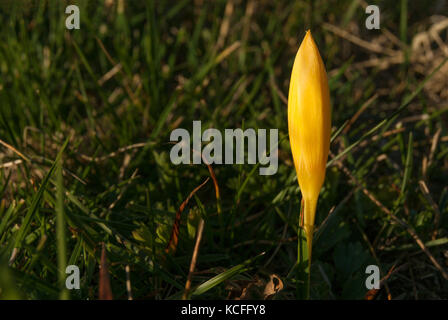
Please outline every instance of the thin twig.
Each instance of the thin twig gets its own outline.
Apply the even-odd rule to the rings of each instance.
[[[196,240],[194,249],[190,265],[189,272],[185,286],[185,290],[182,299],[184,300],[188,299],[190,290],[191,290],[192,277],[196,266],[197,260],[200,244],[201,241],[205,223],[203,219],[201,218],[199,222],[198,228],[196,234]]]

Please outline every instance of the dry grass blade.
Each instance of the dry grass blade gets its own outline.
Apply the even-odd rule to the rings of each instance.
[[[129,265],[126,265],[125,269],[126,273],[126,288],[128,296],[128,300],[133,300],[132,291],[131,281],[130,276],[130,269]]]
[[[131,99],[135,105],[141,106],[142,104],[128,84],[131,83],[131,82],[129,78],[119,65],[121,66],[121,64],[117,64],[105,47],[102,41],[97,37],[95,37],[96,40],[101,49],[111,64],[115,67],[111,70],[113,74],[109,76],[111,77],[117,73],[120,72],[124,78],[123,85],[126,91]],[[98,84],[101,86],[106,80],[102,78],[102,80],[100,80]]]
[[[206,164],[213,182],[215,190],[215,195],[217,202],[217,208],[218,214],[221,214],[220,196],[220,192],[218,182],[215,174],[213,169],[211,165],[206,163],[203,158],[204,163]]]
[[[100,267],[100,271],[99,292],[99,300],[112,300],[113,298],[110,282],[106,252],[105,245],[103,242],[102,247],[101,260]]]
[[[116,151],[110,153],[104,156],[98,157],[92,157],[82,154],[80,154],[80,156],[83,160],[96,162],[100,162],[116,156],[122,153],[136,149],[146,147],[153,144],[151,143],[137,143],[131,145],[120,148]]]
[[[365,110],[368,107],[378,98],[379,94],[377,93],[376,93],[363,104],[360,108],[353,116],[349,121],[343,131],[344,134],[346,134],[349,130],[352,125],[359,117]]]
[[[0,144],[9,149],[15,153],[24,160],[28,162],[29,162],[29,159],[19,151],[17,149],[5,142],[0,139]]]
[[[122,66],[120,63],[116,65],[112,68],[112,69],[105,74],[104,74],[102,78],[98,80],[99,85],[101,86],[109,80],[114,77],[116,73],[117,73],[121,70]]]
[[[439,128],[434,135],[432,141],[430,151],[429,159],[428,163],[428,167],[430,167],[433,162],[434,158],[434,155],[437,148],[438,143],[440,139],[441,131],[442,133],[442,128]]]
[[[216,198],[218,199],[220,198],[220,194],[219,187],[216,177],[216,176],[211,166],[212,165],[207,164],[208,169],[212,179],[213,183],[214,183],[215,191]]]
[[[186,206],[190,200],[198,190],[202,188],[209,180],[211,178],[207,178],[204,182],[193,190],[180,206],[176,214],[171,234],[169,242],[165,250],[166,253],[174,253],[176,250],[179,238],[178,239],[179,233],[179,228],[181,220],[181,215]]]
[[[215,63],[218,64],[228,57],[231,54],[241,46],[241,42],[240,41],[236,41],[221,52],[217,57]]]
[[[123,195],[127,189],[131,184],[136,177],[138,172],[138,169],[136,169],[133,173],[120,192],[116,198],[110,205],[108,209],[110,211],[114,209],[116,205],[121,199],[123,196]],[[104,213],[100,215],[100,216],[104,216]]]
[[[360,38],[354,35],[343,29],[331,24],[327,23],[323,23],[323,28],[327,30],[332,32],[338,36],[347,40],[369,51],[382,54],[386,53],[392,56],[396,56],[401,54],[401,52],[388,49],[383,47],[377,43],[371,43]]]
[[[219,36],[216,46],[216,50],[222,47],[229,32],[231,19],[234,9],[234,5],[233,1],[228,1],[225,8],[225,12],[224,15],[220,29]]]
[[[8,162],[1,164],[0,165],[0,169],[3,168],[7,168],[15,166],[23,163],[23,160],[19,159],[17,160],[16,160]]]
[[[200,243],[201,241],[205,223],[203,219],[200,219],[199,224],[196,235],[196,240],[194,249],[190,265],[189,272],[186,283],[185,288],[185,290],[182,299],[184,300],[188,299],[191,288],[192,278],[196,265],[199,251]]]

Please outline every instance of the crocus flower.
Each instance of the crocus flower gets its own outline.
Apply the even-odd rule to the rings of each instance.
[[[290,145],[304,204],[303,226],[307,240],[309,256],[311,257],[311,252],[315,215],[318,197],[325,178],[326,165],[329,151],[331,124],[331,114],[328,81],[325,67],[310,31],[307,31],[295,58],[290,81],[288,104],[288,121]]]

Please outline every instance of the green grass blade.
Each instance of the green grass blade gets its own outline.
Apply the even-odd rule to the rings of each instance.
[[[408,146],[406,160],[405,165],[404,176],[402,185],[401,190],[401,194],[404,195],[404,194],[412,172],[413,154],[413,136],[412,132],[409,133]]]
[[[67,289],[64,287],[66,275],[65,273],[67,258],[66,242],[65,231],[65,224],[64,201],[64,190],[62,170],[62,164],[60,160],[56,167],[56,228],[57,250],[58,272],[58,277],[60,288],[60,299],[64,300],[68,299],[69,295]]]
[[[236,275],[248,270],[250,265],[256,260],[260,257],[266,253],[263,252],[255,257],[251,258],[236,266],[235,266],[228,270],[214,277],[203,283],[194,289],[191,296],[200,295],[206,292],[226,280],[231,278]]]
[[[18,232],[18,234],[15,240],[14,247],[16,248],[20,248],[23,240],[30,226],[31,221],[36,212],[38,211],[40,203],[46,188],[55,170],[56,166],[60,160],[65,149],[68,144],[69,139],[67,138],[59,152],[53,165],[45,177],[38,191],[33,198],[32,203],[28,211]]]

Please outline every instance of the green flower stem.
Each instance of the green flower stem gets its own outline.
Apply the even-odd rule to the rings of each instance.
[[[308,300],[310,296],[310,274],[312,242],[312,238],[306,234],[306,229],[302,226],[304,225],[305,203],[302,199],[301,204],[299,223],[298,232],[298,250],[296,266],[297,270],[297,278],[298,282],[297,289],[297,298],[304,300]]]
[[[310,296],[310,276],[311,256],[309,251],[308,246],[305,230],[301,227],[299,227],[298,234],[298,256],[297,260],[298,282],[297,291],[299,300],[300,299],[308,300]]]

